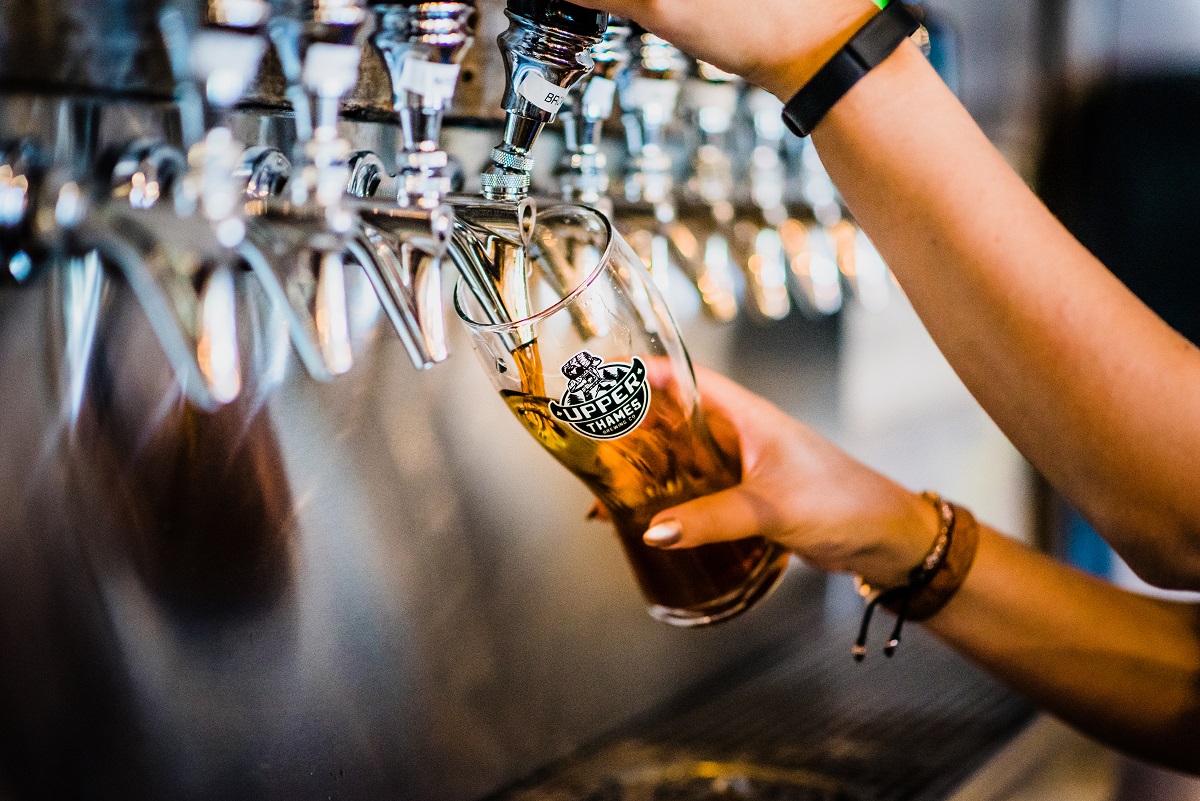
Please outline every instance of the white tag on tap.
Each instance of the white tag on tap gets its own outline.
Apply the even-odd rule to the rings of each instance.
[[[561,107],[566,97],[566,90],[548,81],[534,72],[529,72],[519,86],[518,94],[533,105],[552,114],[556,114]]]
[[[670,80],[651,78],[634,78],[622,87],[621,98],[622,107],[628,111],[648,111],[653,108],[657,116],[670,117],[674,112],[677,104],[680,87],[678,83]]]
[[[460,71],[459,64],[444,64],[426,61],[410,53],[403,62],[399,82],[402,89],[424,97],[424,106],[436,108],[453,97]]]
[[[595,117],[606,117],[612,113],[617,86],[614,80],[600,77],[592,77],[583,93],[582,103]]]
[[[360,53],[358,46],[333,44],[317,42],[310,45],[305,53],[302,79],[305,86],[323,96],[340,96],[350,90],[357,82]]]

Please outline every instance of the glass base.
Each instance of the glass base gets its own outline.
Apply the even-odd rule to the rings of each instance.
[[[743,584],[736,590],[711,602],[698,606],[686,608],[676,608],[652,604],[648,609],[649,615],[657,621],[676,627],[694,627],[719,623],[730,619],[747,610],[768,596],[778,586],[787,566],[789,552],[772,542],[754,570]]]

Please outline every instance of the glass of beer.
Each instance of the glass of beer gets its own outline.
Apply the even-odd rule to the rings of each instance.
[[[478,357],[515,417],[550,454],[588,485],[611,519],[653,618],[675,626],[697,626],[725,620],[749,608],[775,587],[786,566],[786,551],[759,537],[686,549],[664,550],[645,545],[641,537],[655,514],[682,502],[732,486],[740,477],[739,465],[717,447],[704,418],[689,357],[663,298],[642,263],[602,214],[587,208],[564,204],[543,209],[523,231],[517,269],[497,269],[499,278],[488,288],[460,279],[455,294],[455,306],[470,333]]]

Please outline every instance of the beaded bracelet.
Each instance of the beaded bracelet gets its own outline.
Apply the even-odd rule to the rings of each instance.
[[[909,572],[907,584],[882,591],[875,591],[859,577],[856,581],[860,594],[868,600],[860,626],[857,640],[852,650],[855,661],[862,661],[866,654],[866,641],[870,623],[876,607],[882,605],[897,615],[896,623],[884,650],[885,656],[892,657],[899,646],[902,629],[906,620],[925,621],[940,611],[961,586],[974,561],[979,539],[978,524],[969,511],[948,502],[932,491],[921,495],[934,505],[939,515],[939,529],[932,546],[922,561]]]

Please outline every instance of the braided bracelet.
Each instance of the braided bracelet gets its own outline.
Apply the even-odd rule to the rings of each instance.
[[[943,608],[961,586],[974,561],[979,539],[978,524],[969,511],[946,501],[932,491],[921,495],[934,505],[939,515],[939,529],[932,546],[922,561],[909,572],[907,584],[882,591],[874,590],[860,578],[856,580],[860,594],[868,600],[860,626],[858,636],[852,651],[855,661],[862,661],[866,654],[866,641],[870,623],[876,607],[882,605],[897,615],[896,623],[884,650],[885,656],[892,657],[899,646],[902,629],[906,620],[926,621]]]

